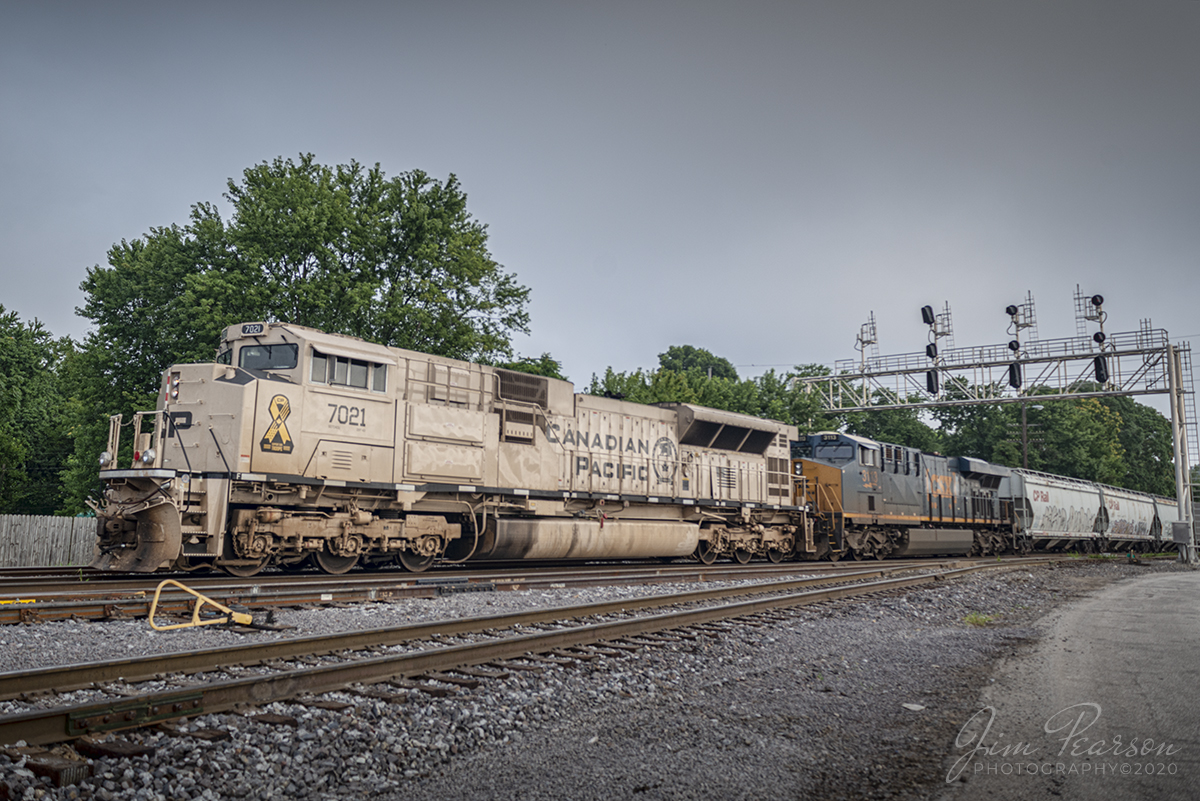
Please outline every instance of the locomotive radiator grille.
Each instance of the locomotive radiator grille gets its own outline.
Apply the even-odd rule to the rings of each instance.
[[[789,485],[790,481],[789,468],[789,460],[775,457],[767,457],[767,487],[768,495],[786,498],[790,495]]]

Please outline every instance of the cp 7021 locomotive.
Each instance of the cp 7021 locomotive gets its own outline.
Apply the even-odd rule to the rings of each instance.
[[[121,453],[123,420],[114,416],[100,470],[105,495],[96,509],[100,524],[96,566],[106,570],[147,571],[215,566],[237,575],[252,575],[269,564],[291,569],[312,565],[335,575],[361,564],[397,563],[418,572],[434,563],[486,559],[669,558],[694,554],[706,563],[725,556],[744,562],[757,555],[776,560],[815,550],[806,520],[803,482],[793,476],[788,450],[798,431],[788,424],[683,404],[650,406],[575,393],[569,382],[398,349],[285,323],[247,323],[226,328],[214,363],[174,365],[165,372],[156,411],[134,414],[132,448]]]

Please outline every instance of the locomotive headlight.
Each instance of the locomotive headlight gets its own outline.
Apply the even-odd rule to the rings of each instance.
[[[111,453],[105,451],[100,454],[99,459],[99,463],[102,468],[112,463],[113,457]]]
[[[153,463],[156,455],[154,449],[150,448],[140,454],[140,461],[147,465]]]

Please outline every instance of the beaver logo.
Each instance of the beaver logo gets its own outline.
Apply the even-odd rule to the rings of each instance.
[[[293,442],[285,422],[290,413],[290,402],[284,395],[275,395],[268,404],[267,411],[271,416],[272,422],[260,442],[261,450],[265,452],[289,454],[293,451]]]
[[[659,484],[673,484],[678,467],[676,445],[670,438],[662,437],[655,442],[652,454],[653,469]]]

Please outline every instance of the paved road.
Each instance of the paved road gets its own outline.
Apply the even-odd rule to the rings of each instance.
[[[993,684],[985,691],[979,714],[963,728],[945,767],[947,779],[959,778],[943,796],[944,801],[1028,799],[1200,799],[1200,572],[1157,574],[1113,585],[1058,612],[1047,635],[1031,651],[1013,656],[1000,664]]]

